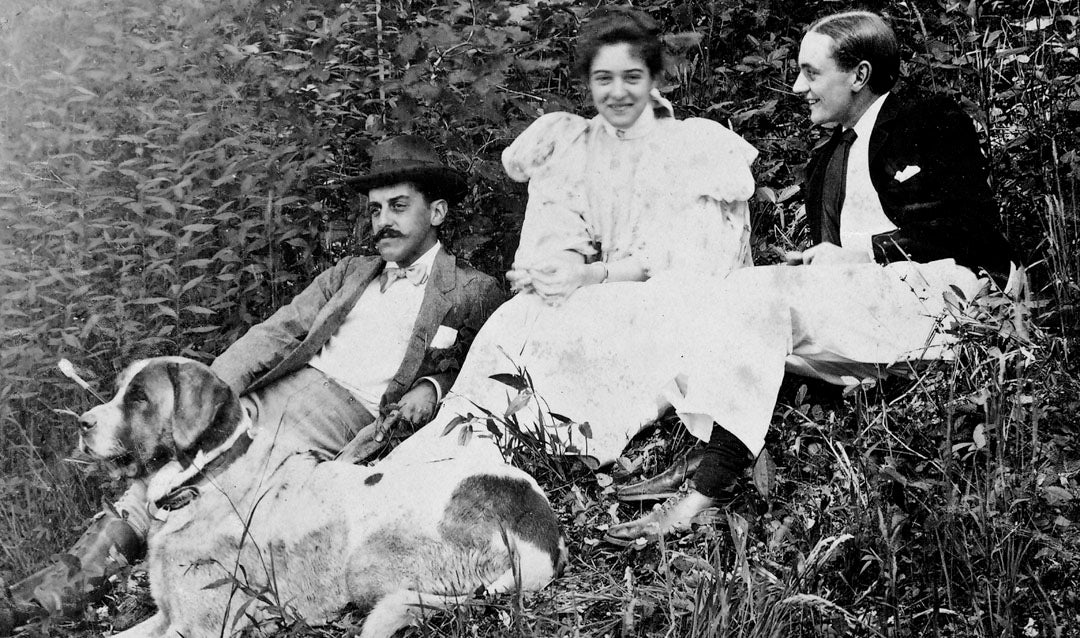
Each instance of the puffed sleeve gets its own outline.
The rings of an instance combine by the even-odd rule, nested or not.
[[[698,118],[683,120],[680,133],[687,150],[685,160],[692,182],[701,185],[700,194],[722,202],[747,201],[754,193],[755,185],[751,167],[758,154],[757,150],[736,133],[714,121]]]
[[[734,268],[750,265],[750,228],[747,201],[753,194],[755,187],[751,166],[758,151],[735,133],[714,121],[695,118],[682,121],[670,137],[674,150],[662,154],[665,163],[657,173],[668,180],[669,199],[680,202],[647,233],[642,255],[649,276],[668,270],[687,270],[721,277]]]
[[[529,181],[528,201],[515,262],[515,266],[525,266],[562,251],[573,251],[588,257],[597,253],[592,230],[585,219],[586,195],[584,182],[588,120],[572,114],[559,112],[543,115],[527,128],[502,154],[503,165],[508,175],[517,182]]]

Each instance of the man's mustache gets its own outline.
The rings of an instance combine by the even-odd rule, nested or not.
[[[372,239],[376,243],[384,239],[404,237],[404,234],[396,230],[389,228],[384,228],[376,233]]]

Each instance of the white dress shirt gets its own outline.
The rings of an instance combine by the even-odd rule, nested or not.
[[[896,230],[896,226],[890,221],[884,212],[877,192],[872,183],[869,170],[869,141],[882,105],[888,92],[874,101],[853,127],[857,137],[851,146],[847,166],[845,196],[840,215],[840,242],[843,247],[863,250],[873,258],[872,236]]]
[[[376,277],[365,289],[339,328],[309,364],[333,379],[354,394],[363,406],[372,414],[378,416],[381,398],[402,363],[423,298],[426,284],[415,285],[405,277],[392,282],[384,293],[380,291],[380,277]],[[429,274],[441,245],[438,241],[434,246],[415,261]],[[399,266],[391,261],[388,266]]]

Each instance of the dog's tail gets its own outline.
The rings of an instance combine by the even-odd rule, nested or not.
[[[402,589],[382,597],[370,611],[363,625],[359,638],[390,638],[400,629],[423,619],[432,612],[450,610],[467,602],[473,596],[469,595],[454,596],[424,593],[408,589]]]

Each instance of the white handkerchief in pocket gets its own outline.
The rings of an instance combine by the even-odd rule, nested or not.
[[[894,178],[896,181],[901,183],[909,179],[920,172],[921,172],[921,168],[916,165],[909,165],[894,174]]]
[[[445,325],[440,325],[431,341],[430,347],[436,349],[445,349],[454,345],[457,339],[458,331]]]

